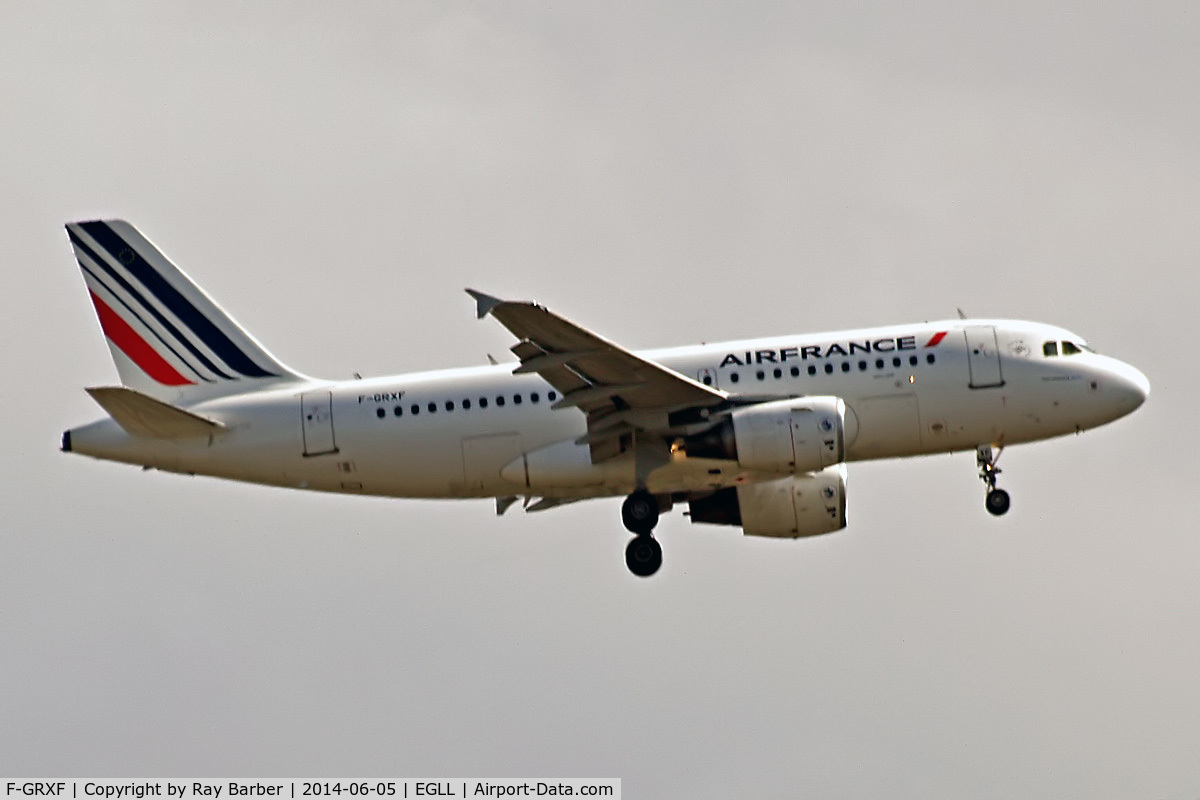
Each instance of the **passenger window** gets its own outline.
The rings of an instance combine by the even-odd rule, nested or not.
[[[462,408],[465,410],[469,410],[471,407],[471,403],[470,399],[462,399]]]
[[[437,407],[436,402],[429,402],[427,406],[429,413],[436,413]]]
[[[447,412],[451,412],[454,410],[455,406],[453,401],[446,401],[445,406]]]
[[[892,361],[893,367],[899,367],[903,364],[899,357],[893,357]]]
[[[556,391],[551,391],[547,393],[547,397],[550,402],[554,402],[557,397]]]
[[[485,397],[479,397],[479,405],[481,409],[486,409],[488,406],[488,399]]]
[[[826,363],[824,366],[824,371],[828,374],[832,374],[834,371],[834,367],[832,363]]]
[[[522,395],[518,394],[514,394],[513,399],[514,404],[520,405],[522,401]]]
[[[1062,355],[1073,355],[1082,352],[1075,344],[1069,341],[1062,341]]]
[[[860,371],[866,371],[867,367],[867,362],[864,360],[859,360],[858,365]]]
[[[703,381],[704,385],[708,386],[712,386],[712,377],[707,374],[703,376]]]
[[[774,378],[778,379],[782,377],[782,370],[779,368],[775,368],[773,371]]]
[[[849,372],[851,368],[850,362],[842,362],[841,367],[842,372]]]
[[[540,399],[539,393],[533,392],[530,396],[530,400],[534,403],[538,403]]]
[[[1046,341],[1043,346],[1043,354],[1047,357],[1053,357],[1058,355],[1058,346],[1056,341]]]
[[[882,369],[886,366],[884,361],[881,357],[880,359],[876,359],[875,364],[876,369]]]
[[[935,355],[931,353],[927,355],[926,360],[928,364],[934,364],[935,362]]]
[[[495,400],[496,406],[501,407],[505,405],[505,399],[503,395],[498,395]]]
[[[813,376],[817,374],[817,367],[814,365],[808,365],[807,371],[810,376]]]
[[[385,410],[381,407],[377,408],[377,412],[376,413],[378,418],[384,418],[386,414]]]
[[[758,370],[756,374],[757,379],[761,381],[765,379],[765,374],[763,370]]]
[[[730,381],[733,383],[737,383],[739,380],[739,375],[736,371],[730,374]]]
[[[909,364],[912,366],[916,366],[918,363],[918,357],[914,355],[909,357]]]
[[[420,408],[418,404],[413,404],[410,408],[410,413],[414,415],[419,414]]]
[[[790,369],[790,373],[792,377],[798,377],[800,374],[800,370],[798,366],[792,366]]]
[[[393,410],[394,416],[399,417],[403,416],[403,411],[402,406],[396,405]]]

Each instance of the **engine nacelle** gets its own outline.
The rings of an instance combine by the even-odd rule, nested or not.
[[[845,464],[835,464],[818,472],[720,490],[706,497],[688,502],[692,523],[704,523],[742,526],[745,535],[795,538],[822,534],[840,530],[846,526],[846,495]]]
[[[804,397],[763,403],[734,411],[732,415],[732,428],[738,464],[744,468],[771,472],[799,474],[819,471],[844,460],[846,435],[845,426],[846,413],[844,401],[836,397]]]

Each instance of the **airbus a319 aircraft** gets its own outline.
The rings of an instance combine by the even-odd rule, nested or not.
[[[494,498],[500,514],[522,497],[529,512],[591,498],[623,495],[622,522],[633,535],[626,548],[626,565],[636,576],[652,576],[662,564],[662,549],[652,534],[662,512],[686,503],[692,522],[739,527],[747,535],[796,538],[832,532],[846,527],[846,462],[975,450],[989,513],[1002,516],[1010,507],[1009,495],[997,486],[996,457],[1005,446],[1080,432],[1128,415],[1146,400],[1150,384],[1137,368],[1093,351],[1082,337],[1058,327],[1019,320],[963,319],[632,352],[534,303],[502,300],[469,288],[479,318],[491,316],[515,335],[514,363],[345,381],[312,379],[284,366],[130,224],[114,219],[67,224],[67,231],[123,385],[86,389],[109,416],[63,433],[61,450],[155,469],[318,491],[416,498]]]

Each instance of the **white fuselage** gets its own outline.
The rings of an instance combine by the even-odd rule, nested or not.
[[[514,375],[512,364],[347,381],[281,382],[278,387],[206,401],[189,409],[226,426],[210,437],[170,440],[129,435],[110,418],[70,431],[72,451],[172,471],[314,490],[425,498],[514,496],[577,497],[627,494],[637,487],[631,455],[592,466],[586,445],[574,441],[587,433],[585,414],[574,408],[551,409],[555,390],[536,374]],[[956,320],[870,329],[711,344],[645,352],[640,356],[728,393],[756,397],[836,396],[846,401],[846,460],[903,457],[1039,440],[1096,427],[1137,409],[1149,391],[1145,377],[1130,365],[1086,350],[1063,355],[1061,342],[1082,343],[1082,339],[1060,328],[1025,321]],[[682,449],[650,475],[649,490],[666,493],[704,490],[777,477],[742,470],[736,462],[691,458]],[[1056,342],[1055,355],[1046,355],[1046,342]]]

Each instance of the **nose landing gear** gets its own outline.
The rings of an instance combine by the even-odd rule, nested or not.
[[[980,478],[985,484],[987,491],[985,498],[985,509],[994,516],[1000,516],[1006,513],[1010,507],[1010,496],[1005,490],[996,488],[997,478],[1001,471],[995,465],[1003,448],[994,453],[991,445],[982,445],[977,448],[977,463],[980,469]]]
[[[650,577],[662,566],[662,549],[651,533],[659,520],[659,504],[656,497],[643,489],[639,489],[627,497],[622,506],[622,520],[626,528],[635,535],[627,546],[625,555],[627,566],[632,573],[640,577]]]

